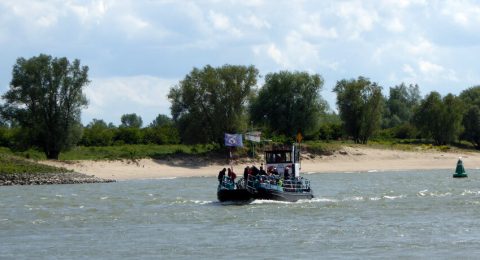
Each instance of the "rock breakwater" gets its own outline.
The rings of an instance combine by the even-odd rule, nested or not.
[[[0,174],[0,186],[21,185],[36,185],[59,184],[73,184],[96,183],[104,183],[115,182],[115,180],[109,179],[104,179],[96,177],[95,176],[72,172],[68,172],[66,173],[18,173]]]

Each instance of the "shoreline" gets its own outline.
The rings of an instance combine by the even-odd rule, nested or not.
[[[462,157],[466,171],[480,169],[480,152],[455,152],[421,151],[408,151],[366,148],[344,147],[330,156],[320,156],[302,155],[302,173],[315,173],[376,172],[410,170],[422,170],[451,169],[453,175],[458,158]],[[133,161],[122,160],[112,161],[94,161],[90,160],[74,161],[38,161],[44,164],[61,167],[81,173],[104,179],[124,180],[153,179],[183,177],[207,177],[216,176],[221,169],[230,165],[218,163],[211,163],[203,158],[175,158],[162,160],[144,159]],[[261,161],[240,161],[233,164],[234,171],[239,175],[243,174],[243,168],[248,165],[259,165]]]

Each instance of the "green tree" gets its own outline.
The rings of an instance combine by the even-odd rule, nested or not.
[[[142,118],[134,113],[130,114],[125,114],[121,116],[121,123],[120,127],[126,127],[137,128],[141,128],[143,124],[143,122]]]
[[[113,144],[113,138],[115,134],[115,129],[110,127],[102,120],[97,119],[93,119],[84,129],[82,138],[81,143],[86,146],[108,146]]]
[[[342,121],[339,115],[338,115],[334,112],[329,112],[327,113],[321,117],[320,123],[320,127],[316,135],[318,139],[325,140],[334,140],[342,138],[343,132],[342,126]]]
[[[178,144],[180,141],[180,137],[178,131],[174,125],[170,124],[167,124],[162,126],[143,128],[143,133],[144,143],[163,144]]]
[[[81,137],[81,126],[80,121],[81,109],[87,106],[87,100],[82,90],[88,83],[88,66],[80,66],[80,61],[76,58],[72,63],[66,58],[53,58],[48,55],[42,54],[29,59],[19,58],[13,68],[13,75],[9,90],[2,97],[6,102],[2,109],[3,116],[8,119],[17,122],[22,129],[29,143],[42,149],[48,159],[58,159],[59,153],[75,145]]]
[[[283,71],[276,73],[270,73],[265,76],[265,84],[260,90],[257,97],[253,99],[250,108],[250,116],[255,124],[266,123],[269,130],[278,135],[284,135],[288,137],[293,137],[299,132],[305,135],[318,130],[318,125],[321,113],[324,113],[327,107],[327,103],[321,98],[320,94],[324,81],[322,77],[317,74],[311,75],[306,72],[296,72]]]
[[[187,143],[202,143],[215,142],[223,144],[223,136],[225,132],[232,133],[243,131],[247,127],[246,111],[247,98],[251,95],[252,89],[256,84],[258,75],[258,70],[253,66],[242,66],[226,65],[216,68],[207,65],[202,69],[195,68],[176,86],[171,88],[168,97],[171,102],[171,112],[174,121],[178,127],[182,140]]]
[[[379,129],[384,101],[381,91],[382,89],[377,83],[372,82],[368,79],[360,76],[358,79],[344,80],[338,81],[333,91],[337,94],[337,104],[340,116],[343,122],[345,131],[348,135],[352,136],[353,140],[357,143],[367,143],[368,139]]]
[[[466,140],[471,142],[476,148],[480,150],[480,86],[476,86],[463,91],[462,92],[459,97],[465,105],[467,113],[464,115],[463,122],[464,132],[461,137]]]
[[[173,124],[173,120],[169,117],[165,115],[161,114],[159,114],[152,122],[149,126],[150,127],[161,127],[167,125],[171,125]]]
[[[480,150],[480,108],[477,106],[471,106],[468,110],[463,119],[464,132],[462,136],[464,139],[469,141],[474,145],[476,149]]]
[[[418,106],[421,99],[420,93],[418,85],[409,85],[408,87],[403,83],[394,87],[390,88],[390,93],[389,97],[386,101],[386,108],[384,112],[384,119],[385,127],[390,128],[399,126],[404,124],[410,122],[414,112],[414,109]]]
[[[415,125],[420,131],[423,137],[428,138],[432,138],[437,145],[443,145],[451,143],[457,139],[462,130],[463,107],[459,99],[451,94],[446,95],[443,99],[438,92],[431,92],[421,103],[419,107],[416,109],[413,120]]]
[[[165,115],[159,114],[152,122],[147,128],[143,129],[143,133],[144,143],[165,144],[176,144],[180,142],[180,137],[177,129],[174,124],[172,119]]]

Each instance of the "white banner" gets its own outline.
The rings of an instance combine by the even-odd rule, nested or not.
[[[261,132],[257,131],[253,131],[251,132],[247,132],[245,135],[245,140],[249,140],[253,142],[260,142],[261,140]]]

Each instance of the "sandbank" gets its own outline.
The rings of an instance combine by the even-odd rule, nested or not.
[[[344,147],[330,156],[319,156],[303,155],[301,172],[307,173],[357,172],[415,170],[451,169],[453,174],[458,158],[462,157],[466,169],[480,169],[480,153],[474,152],[440,152],[431,150],[423,151],[407,151],[350,147]],[[63,167],[77,172],[95,176],[100,178],[120,180],[141,179],[151,179],[181,177],[201,177],[216,176],[221,169],[230,165],[217,162],[212,163],[204,159],[190,159],[176,159],[166,160],[144,159],[133,161],[129,160],[101,161],[84,160],[78,161],[40,161],[45,164]],[[237,174],[243,172],[244,166],[254,164],[258,166],[260,162],[234,162],[232,165]]]

